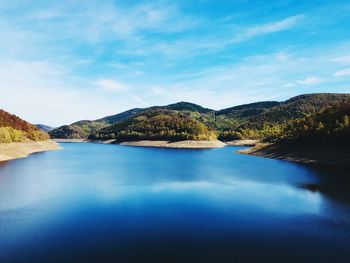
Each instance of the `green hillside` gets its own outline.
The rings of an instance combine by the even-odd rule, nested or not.
[[[263,126],[264,122],[277,123],[285,123],[292,119],[305,117],[305,116],[316,113],[327,107],[334,105],[350,102],[350,94],[329,94],[325,93],[323,94],[309,94],[297,96],[285,101],[252,119],[257,125]]]
[[[205,108],[199,105],[193,103],[185,102],[180,102],[176,103],[164,106],[160,106],[159,108],[163,109],[181,111],[197,112],[203,114],[214,112],[214,110],[207,108]]]
[[[350,103],[340,103],[342,104],[335,105],[320,112],[291,122],[286,128],[284,138],[290,140],[306,143],[327,144],[339,144],[343,145],[345,144],[350,145]]]
[[[112,115],[95,120],[94,121],[86,120],[76,122],[69,125],[64,125],[49,132],[49,133],[52,138],[71,139],[87,139],[90,134],[94,133],[98,130],[105,127],[122,121],[137,115],[145,111],[161,109],[168,110],[175,110],[182,111],[195,114],[192,117],[201,121],[211,122],[208,118],[204,118],[205,113],[214,112],[213,110],[204,108],[198,105],[191,103],[181,102],[164,106],[155,106],[147,108],[136,108],[128,110],[118,114]],[[201,112],[197,114],[197,112]]]
[[[202,123],[194,119],[188,115],[177,111],[161,109],[152,109],[123,121],[107,127],[100,130],[90,136],[89,139],[96,140],[100,140],[115,139],[119,141],[148,140],[168,140],[172,141],[183,140],[210,140],[216,138],[215,133],[211,131]]]
[[[174,111],[182,114],[187,117],[205,125],[209,130],[216,131],[220,140],[249,139],[258,139],[275,140],[282,136],[285,129],[290,122],[316,113],[333,105],[337,105],[350,102],[350,94],[321,94],[309,94],[297,96],[283,102],[267,101],[252,103],[228,108],[217,111],[210,109],[191,103],[185,102],[181,102],[164,106],[156,106],[148,108],[136,108],[114,115],[109,116],[93,121],[81,121],[60,127],[50,132],[50,136],[54,138],[81,138],[86,139],[92,134],[103,134],[108,137],[106,134],[110,125],[115,125],[121,123],[129,119],[135,119],[134,117],[142,116],[149,117],[145,112],[166,111]]]
[[[113,124],[119,122],[136,115],[144,111],[146,109],[140,108],[135,108],[123,112],[121,113],[109,116],[97,120],[94,122],[101,122],[109,124]]]
[[[0,109],[0,143],[22,142],[23,141],[39,141],[48,140],[49,138],[48,134],[42,131],[34,125],[31,124],[25,121],[20,118],[5,111]]]
[[[309,94],[297,96],[290,99],[266,110],[261,113],[243,120],[241,118],[241,125],[237,127],[232,126],[232,129],[228,130],[219,130],[220,132],[219,139],[226,140],[239,139],[243,138],[275,140],[282,136],[286,127],[291,121],[305,117],[323,110],[334,105],[339,105],[345,103],[350,103],[350,94],[335,94],[321,93],[319,94]]]
[[[98,130],[107,126],[108,126],[108,123],[103,121],[96,121],[82,120],[84,121],[79,121],[69,125],[65,125],[55,129],[49,132],[49,133],[52,138],[67,139],[86,139],[92,133]]]

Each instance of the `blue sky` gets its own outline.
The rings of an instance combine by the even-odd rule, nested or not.
[[[265,100],[283,100],[298,94],[320,92],[350,92],[350,1],[254,1],[244,0],[220,1],[216,0],[178,1],[108,1],[72,0],[50,1],[0,0],[0,107],[34,123],[42,123],[56,126],[82,119],[93,119],[117,113],[133,107],[146,107],[152,105],[162,105],[180,101],[190,101],[210,108],[219,109],[239,104]]]

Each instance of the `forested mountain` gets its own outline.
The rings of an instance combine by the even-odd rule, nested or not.
[[[264,102],[259,102],[248,104],[241,105],[221,110],[215,112],[215,118],[214,127],[223,134],[226,131],[230,131],[234,130],[238,128],[242,125],[246,123],[251,119],[264,113],[269,109],[274,107],[280,104],[280,102],[272,101],[268,101]]]
[[[29,123],[16,116],[9,113],[5,111],[0,109],[0,143],[4,143],[19,142],[31,140],[36,141],[49,140],[49,135],[36,127],[36,126]]]
[[[334,105],[350,102],[350,94],[307,94],[294,97],[286,101],[279,104],[265,112],[253,118],[254,122],[255,123],[261,126],[266,122],[275,123],[283,123],[287,122],[292,119],[297,118],[301,118],[307,116],[307,115],[316,113],[327,107]]]
[[[340,103],[315,114],[293,121],[286,127],[284,139],[302,142],[304,143],[329,144],[350,144],[350,103]]]
[[[199,105],[193,103],[185,102],[178,102],[180,103],[176,103],[165,106],[160,106],[159,108],[163,109],[180,111],[184,111],[197,112],[203,114],[207,113],[214,112],[214,110],[207,108],[205,108]]]
[[[89,135],[97,130],[105,127],[109,125],[110,124],[104,121],[95,121],[83,120],[71,124],[62,126],[51,131],[49,133],[52,138],[67,139],[86,139]]]
[[[199,106],[195,104],[186,102],[181,102],[164,106],[156,106],[148,108],[137,108],[93,121],[80,121],[67,126],[63,126],[50,132],[50,135],[54,138],[87,138],[92,134],[100,134],[107,137],[106,132],[111,128],[110,125],[114,125],[114,134],[118,128],[124,128],[116,124],[120,123],[125,124],[128,119],[133,120],[140,116],[147,117],[151,116],[145,112],[155,112],[159,110],[170,111],[180,113],[188,118],[204,125],[208,130],[215,131],[221,140],[230,140],[244,138],[267,139],[274,140],[280,137],[289,123],[294,120],[303,118],[332,106],[350,102],[350,94],[307,94],[294,97],[284,102],[268,101],[248,104],[232,107],[217,111]],[[149,125],[144,119],[137,127],[143,124]]]
[[[243,121],[243,123],[238,127],[234,127],[231,129],[221,130],[219,137],[219,139],[226,140],[238,139],[242,138],[275,140],[282,136],[286,127],[291,121],[305,117],[323,110],[334,105],[340,105],[344,103],[350,103],[350,94],[321,94],[309,94],[297,96],[270,108],[260,114],[251,117]]]
[[[146,109],[140,108],[135,108],[123,112],[121,113],[109,116],[96,120],[96,122],[101,122],[105,123],[112,124],[122,121],[128,118],[136,115],[144,111]]]
[[[241,105],[232,107],[217,111],[216,114],[218,116],[222,115],[230,117],[242,118],[247,117],[251,117],[262,113],[266,111],[266,110],[276,106],[280,104],[280,102],[274,101],[265,101],[263,102],[259,102],[248,104]]]
[[[150,109],[138,115],[102,129],[90,135],[89,139],[96,140],[100,140],[115,139],[119,141],[150,140],[168,140],[172,141],[181,140],[207,140],[216,139],[216,136],[214,132],[209,130],[204,124],[196,120],[187,114],[177,111],[162,109]]]
[[[80,121],[73,123],[69,125],[65,125],[55,129],[50,132],[50,136],[53,138],[78,139],[86,139],[91,134],[102,128],[122,121],[137,115],[145,111],[161,109],[168,110],[186,111],[188,112],[199,113],[194,116],[192,117],[200,119],[204,118],[200,113],[213,112],[213,110],[207,109],[195,104],[185,102],[176,103],[164,106],[155,106],[147,108],[136,108],[125,111],[121,113],[101,118],[93,121],[87,120]]]

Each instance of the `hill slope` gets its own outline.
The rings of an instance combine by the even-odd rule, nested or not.
[[[297,96],[283,102],[269,101],[259,102],[237,106],[217,111],[199,106],[195,104],[186,102],[181,102],[164,106],[156,106],[148,108],[136,108],[114,115],[109,116],[93,121],[81,121],[60,127],[50,132],[51,137],[56,138],[84,139],[89,137],[90,134],[96,134],[99,130],[142,114],[148,111],[164,110],[180,112],[185,115],[203,124],[211,130],[217,130],[220,140],[230,140],[243,138],[248,139],[278,138],[288,123],[296,119],[302,118],[336,104],[350,102],[350,94],[321,94],[309,94]]]
[[[286,101],[281,103],[256,117],[252,119],[257,122],[258,125],[262,125],[264,121],[265,122],[278,123],[283,123],[287,122],[291,119],[300,118],[304,117],[308,115],[316,113],[326,108],[334,105],[339,104],[350,102],[350,94],[335,94],[321,93],[319,94],[307,94],[294,97]]]
[[[335,105],[320,112],[292,122],[285,128],[286,138],[289,140],[306,143],[327,144],[350,144],[350,103],[340,103],[342,104]]]
[[[198,105],[191,103],[185,102],[176,103],[164,106],[155,106],[147,108],[136,108],[125,111],[117,114],[104,117],[93,121],[87,120],[80,121],[67,125],[62,126],[51,131],[49,133],[52,138],[69,139],[86,139],[89,135],[94,133],[98,130],[105,127],[122,121],[137,115],[141,113],[146,111],[159,109],[170,110],[186,111],[191,112],[195,110],[202,113],[213,112],[213,110],[204,108]],[[200,113],[197,117],[201,119]]]
[[[248,118],[242,121],[242,123],[237,127],[232,126],[232,129],[228,130],[223,130],[220,134],[219,138],[223,140],[242,139],[240,138],[251,139],[262,139],[275,140],[282,136],[287,125],[292,121],[314,114],[327,108],[345,103],[350,103],[350,94],[335,94],[322,93],[318,94],[309,94],[297,96],[280,103],[275,106],[270,108],[259,114]]]
[[[123,121],[107,127],[100,130],[91,135],[88,139],[99,140],[115,139],[119,141],[150,140],[167,140],[171,141],[186,140],[210,140],[216,138],[215,133],[209,130],[205,125],[186,114],[177,111],[161,109],[152,109]]]
[[[25,121],[18,117],[7,112],[3,110],[0,110],[0,143],[22,142],[25,141],[39,141],[48,140],[49,138],[48,134],[42,131],[35,126]]]
[[[305,163],[310,163],[348,167],[350,166],[350,153],[349,149],[350,143],[350,103],[341,103],[325,109],[317,113],[292,121],[286,126],[277,140],[273,143],[261,143],[252,148],[241,150],[241,153],[280,159]]]
[[[51,131],[49,133],[52,138],[63,139],[84,139],[88,138],[89,135],[94,132],[109,125],[107,122],[101,121],[95,121],[83,120],[71,124],[62,126]]]

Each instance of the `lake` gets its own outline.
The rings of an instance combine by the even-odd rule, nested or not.
[[[95,144],[90,143],[63,143],[64,150],[34,154],[29,157],[0,164],[0,262],[183,262],[350,262],[350,173],[344,169],[323,168],[264,158],[242,155],[235,153],[240,147],[229,147],[207,150],[164,149]]]

